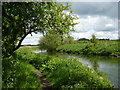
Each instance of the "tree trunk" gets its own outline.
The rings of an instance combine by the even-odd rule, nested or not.
[[[19,48],[20,48],[21,44],[24,39],[28,34],[26,34],[22,37],[21,38],[18,44],[13,50],[13,52]]]

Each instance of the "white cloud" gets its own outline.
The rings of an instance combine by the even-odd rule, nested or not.
[[[80,18],[74,22],[80,22],[79,24],[75,25],[75,32],[70,35],[72,36],[76,39],[83,38],[88,38],[90,39],[92,34],[94,34],[97,36],[95,37],[102,38],[117,39],[118,39],[118,20],[116,19],[112,19],[106,16],[93,16],[95,17],[91,16],[85,16],[83,17],[78,15],[76,15]]]
[[[81,32],[77,33],[78,32],[71,33],[71,36],[75,37],[73,38],[75,39],[86,38],[90,39],[92,34],[96,34],[97,33],[93,30],[85,32]]]
[[[117,33],[107,32],[97,32],[96,35],[97,36],[100,38],[106,38],[113,39],[117,39],[118,37],[118,33],[116,32]]]
[[[118,37],[118,32],[113,32],[115,33],[111,32],[101,32],[103,31],[99,32],[92,30],[93,31],[82,32],[76,33],[78,32],[71,33],[71,36],[75,37],[73,38],[75,39],[86,38],[91,39],[92,34],[95,34],[97,38],[101,39],[105,38],[103,39],[109,39],[107,38],[112,39],[117,39]]]
[[[106,30],[108,31],[113,30],[117,30],[118,24],[117,20],[118,21],[117,19],[113,19],[109,18],[106,16],[87,16],[83,18],[82,16],[80,17],[79,15],[79,19],[74,22],[81,22],[79,24],[75,25],[75,29],[77,33],[78,32],[84,31],[83,32],[91,30],[95,29],[93,30],[98,31],[105,31],[103,30],[107,31]]]
[[[120,20],[118,20],[118,23],[120,23]]]
[[[37,45],[40,38],[41,36],[42,38],[42,34],[38,33],[39,34],[32,33],[32,37],[30,34],[23,40],[22,45],[28,45],[29,44],[33,45]]]
[[[107,24],[104,26],[109,27],[113,27],[113,24]]]

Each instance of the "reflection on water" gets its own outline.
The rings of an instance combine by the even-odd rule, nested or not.
[[[119,87],[120,89],[119,83],[118,85],[118,81],[120,77],[119,78],[118,76],[118,63],[120,64],[119,58],[115,58],[104,56],[91,56],[77,55],[71,54],[61,53],[57,53],[53,52],[53,53],[45,51],[39,52],[41,51],[33,51],[36,53],[41,53],[50,55],[55,56],[62,58],[74,58],[83,63],[83,65],[87,66],[88,67],[97,71],[103,72],[106,73],[107,77],[108,75],[108,80],[109,80],[113,83],[116,88]]]
[[[93,69],[97,71],[97,70],[99,67],[98,63],[96,62],[98,61],[90,60],[91,62],[91,66],[92,64]]]
[[[47,50],[37,50],[32,52],[37,53],[41,53],[46,54],[47,52]]]

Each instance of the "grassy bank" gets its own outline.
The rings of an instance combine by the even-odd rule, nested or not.
[[[2,64],[2,82],[3,80],[2,84],[2,88],[37,88],[41,89],[39,78],[36,74],[35,69],[32,65],[27,62],[26,61],[26,57],[28,56],[24,55],[24,52],[21,52],[21,54],[20,52],[18,56],[16,52],[13,56],[12,56],[4,58],[3,57]],[[21,57],[22,56],[24,57]]]
[[[32,69],[26,65],[32,66],[31,65],[40,70],[45,77],[53,88],[60,88],[58,89],[65,88],[111,88],[112,86],[112,85],[108,80],[107,81],[105,76],[104,76],[99,72],[97,72],[87,67],[82,65],[83,64],[79,62],[75,59],[61,59],[56,57],[44,55],[40,54],[32,53],[33,50],[37,48],[36,47],[32,48],[22,48],[16,51],[16,53],[15,58],[16,58],[25,64],[27,64],[21,67],[23,68],[28,67],[30,71]],[[38,83],[34,83],[38,81],[37,79],[34,79],[33,82],[36,87],[38,86]],[[27,73],[29,75],[30,72],[32,72],[27,70],[23,73]],[[16,80],[19,81],[18,77],[16,77]],[[22,71],[19,72],[23,72],[22,70],[23,69],[19,69]],[[28,82],[28,83],[32,84],[29,82]],[[25,77],[24,74],[23,76]],[[32,81],[32,78],[31,79]]]
[[[90,42],[90,41],[85,42],[81,41],[81,43],[79,40],[79,43],[73,44],[68,44],[59,46],[56,50],[60,52],[73,53],[79,54],[92,55],[103,55],[110,56],[108,55],[115,56],[120,56],[120,48],[118,47],[119,43],[118,41],[99,41],[95,44]]]

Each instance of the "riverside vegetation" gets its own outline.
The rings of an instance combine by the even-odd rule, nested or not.
[[[59,51],[69,53],[83,54],[88,55],[101,55],[110,56],[108,55],[115,56],[120,56],[120,48],[118,46],[120,43],[119,41],[105,40],[101,41],[97,41],[97,43],[93,43],[90,41],[77,41],[77,43],[69,44],[62,45],[57,48],[56,50]]]
[[[61,59],[57,57],[50,56],[41,54],[37,54],[32,52],[33,50],[37,50],[38,48],[35,47],[29,48],[24,47],[17,50],[14,55],[8,58],[4,58],[3,63],[6,67],[3,68],[3,88],[15,88],[13,87],[20,88],[41,88],[39,80],[35,73],[35,68],[40,70],[45,77],[53,88],[60,88],[58,89],[65,88],[112,88],[113,86],[106,78],[106,77],[99,72],[93,70],[87,67],[82,65],[83,64],[79,62],[75,59]]]

